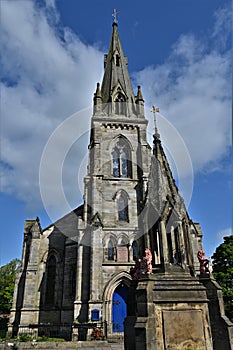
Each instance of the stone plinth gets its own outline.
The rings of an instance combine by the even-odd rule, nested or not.
[[[131,304],[130,308],[132,315],[127,318],[125,324],[126,346],[126,350],[153,350],[166,349],[173,350],[190,349],[213,350],[207,297],[206,294],[206,289],[197,279],[185,274],[159,274],[146,276],[139,280],[137,286],[132,287],[131,293],[135,292],[135,315],[133,315],[133,309]],[[132,304],[132,296],[130,299]]]
[[[200,276],[200,282],[206,287],[207,295],[209,302],[209,311],[213,342],[213,349],[216,350],[220,349],[223,350],[233,350],[233,325],[231,321],[225,316],[224,306],[222,294],[222,289],[214,279],[209,278],[209,276]]]

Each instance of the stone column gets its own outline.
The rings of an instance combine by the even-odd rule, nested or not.
[[[155,262],[156,264],[160,264],[161,262],[161,249],[160,244],[159,233],[157,229],[156,228],[155,236],[156,234],[156,239],[158,254],[155,254]]]
[[[130,244],[128,249],[129,253],[129,262],[133,262],[133,251],[132,244]]]
[[[160,229],[162,241],[162,248],[163,254],[164,264],[168,264],[169,262],[168,248],[167,241],[167,237],[165,224],[164,220],[161,220],[160,223]]]
[[[178,229],[180,241],[180,249],[182,253],[182,264],[187,265],[187,259],[185,249],[184,233],[183,231],[182,222],[180,221],[177,222],[178,226]]]
[[[175,262],[174,258],[175,256],[176,250],[175,235],[174,228],[175,227],[171,226],[171,234],[172,250],[172,255],[173,263]]]
[[[82,271],[83,253],[83,245],[79,245],[77,249],[77,265],[76,284],[76,293],[74,305],[74,319],[75,321],[78,316],[80,311],[81,305],[82,287]]]
[[[101,272],[102,268],[103,252],[103,248],[101,242],[102,233],[102,229],[103,228],[99,227],[98,228],[94,228],[92,232],[91,233],[92,237],[91,238],[92,243],[91,252],[92,255],[91,260],[91,292],[90,299],[95,301],[100,299],[100,295],[101,293],[100,289],[101,281]]]

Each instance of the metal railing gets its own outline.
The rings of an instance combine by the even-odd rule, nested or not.
[[[54,338],[61,338],[69,341],[73,339],[72,335],[76,332],[77,337],[74,339],[78,341],[93,340],[106,340],[109,342],[118,342],[124,340],[124,332],[113,331],[113,324],[108,323],[106,321],[102,322],[79,323],[65,324],[30,324],[26,326],[20,325],[18,329],[18,338],[26,336],[33,338],[41,337]]]

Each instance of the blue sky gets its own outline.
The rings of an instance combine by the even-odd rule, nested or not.
[[[129,61],[129,70],[134,88],[140,83],[148,112],[153,104],[158,104],[161,114],[171,123],[185,143],[192,162],[192,168],[177,158],[182,164],[177,173],[177,162],[170,160],[179,183],[188,182],[191,202],[183,192],[190,217],[201,224],[204,236],[204,249],[210,257],[225,235],[232,234],[232,186],[231,123],[231,2],[219,0],[148,0],[144,7],[141,1],[105,0],[96,1],[58,0],[35,1],[23,0],[1,0],[1,23],[2,35],[0,39],[1,59],[1,208],[0,265],[4,264],[16,257],[21,257],[24,220],[39,216],[42,227],[46,227],[51,221],[67,213],[67,208],[58,196],[55,186],[48,186],[49,202],[43,205],[40,194],[41,188],[40,163],[43,152],[55,129],[76,112],[80,114],[80,123],[77,127],[77,139],[71,147],[63,164],[62,185],[70,210],[82,202],[82,178],[85,173],[85,160],[87,155],[88,131],[91,114],[92,100],[97,81],[101,81],[103,72],[103,54],[107,52],[111,34],[112,13],[114,8],[118,9],[119,32],[124,51]],[[165,131],[162,140],[174,137]],[[51,176],[54,164],[47,165]],[[159,115],[158,125],[162,127]],[[152,118],[149,111],[147,117]]]

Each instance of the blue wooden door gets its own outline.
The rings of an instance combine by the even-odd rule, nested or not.
[[[127,303],[126,305],[127,297],[127,288],[125,285],[121,285],[116,288],[116,289],[113,294],[112,305],[112,331],[115,332],[123,332],[124,330],[124,320],[127,315]]]

